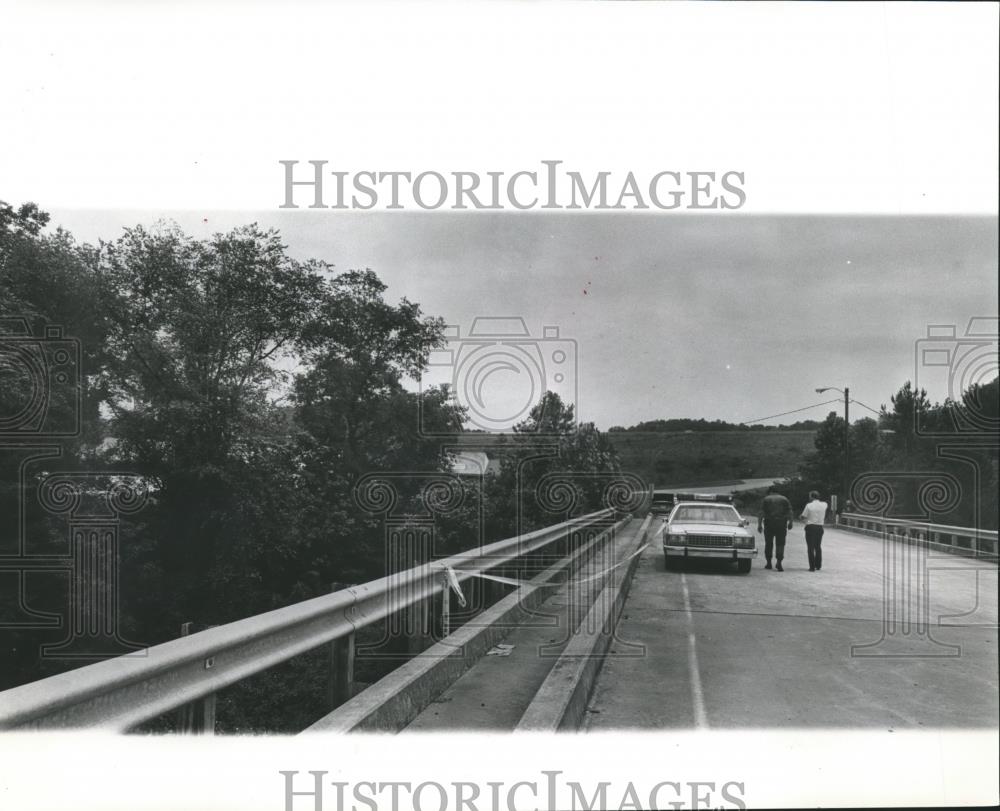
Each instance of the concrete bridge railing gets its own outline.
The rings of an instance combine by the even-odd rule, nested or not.
[[[383,578],[170,641],[158,645],[0,692],[0,730],[19,728],[93,728],[122,732],[195,701],[209,701],[217,691],[322,645],[333,643],[332,674],[341,701],[350,697],[355,632],[405,610],[451,599],[446,568],[451,569],[459,582],[549,548],[558,550],[561,542],[577,533],[599,530],[615,519],[615,511],[607,509],[409,569]],[[202,732],[213,732],[212,723],[203,723]]]
[[[842,513],[838,518],[838,527],[875,536],[906,540],[926,541],[935,550],[990,560],[996,563],[998,555],[998,533],[994,531],[935,524],[910,520],[886,518],[881,516],[853,513]]]

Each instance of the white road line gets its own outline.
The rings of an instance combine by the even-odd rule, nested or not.
[[[706,713],[697,657],[696,641],[694,632],[693,619],[685,573],[681,572],[681,579],[684,607],[688,630],[688,659],[695,728],[699,730],[705,730],[709,727]]]

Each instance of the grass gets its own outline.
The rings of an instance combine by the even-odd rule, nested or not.
[[[740,479],[793,476],[805,456],[814,451],[814,431],[770,431],[752,432],[730,431],[726,432],[685,432],[679,433],[641,432],[616,432],[608,434],[620,457],[622,469],[638,475],[656,486],[667,485],[681,481],[703,485]]]

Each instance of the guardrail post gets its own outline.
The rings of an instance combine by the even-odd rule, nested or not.
[[[200,734],[215,735],[217,699],[216,694],[212,693],[200,701],[201,706],[200,723],[197,732]]]
[[[352,698],[354,679],[355,645],[355,635],[353,632],[333,641],[330,646],[329,706],[334,709]]]
[[[450,635],[450,615],[451,589],[448,577],[445,575],[442,581],[441,616],[441,636],[444,638]]]
[[[215,731],[217,702],[216,694],[212,693],[203,698],[180,707],[177,711],[177,731],[184,734],[205,734],[214,735]],[[193,625],[190,621],[181,624],[180,635],[183,637],[191,634]]]
[[[418,654],[426,650],[429,635],[430,607],[428,600],[424,599],[416,603],[409,609],[410,617],[409,625],[412,632],[407,635],[407,650],[413,654]]]
[[[329,644],[329,673],[327,691],[327,700],[329,708],[334,709],[349,700],[353,696],[354,686],[355,645],[356,640],[355,633],[353,632],[345,636],[334,640]],[[348,588],[352,584],[333,582],[330,588],[331,592],[336,592]]]
[[[183,733],[190,733],[194,731],[195,727],[195,703],[189,703],[180,707],[176,710],[177,724],[177,731]],[[185,622],[181,624],[180,633],[182,637],[189,635],[191,631],[192,622]]]

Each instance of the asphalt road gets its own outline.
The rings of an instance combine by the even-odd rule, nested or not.
[[[720,494],[729,494],[741,491],[766,488],[784,477],[772,477],[770,478],[761,478],[740,480],[718,485],[710,485],[696,484],[666,485],[657,487],[658,490],[685,492],[695,491],[699,493]]]
[[[802,527],[798,524],[788,537],[784,572],[764,570],[761,552],[748,575],[738,575],[730,563],[689,563],[681,570],[665,571],[660,546],[651,544],[640,561],[612,649],[633,654],[635,643],[645,646],[644,656],[610,654],[604,665],[588,711],[588,729],[858,728],[894,730],[928,728],[997,728],[998,720],[997,566],[828,528],[823,539],[823,570],[809,573]]]

